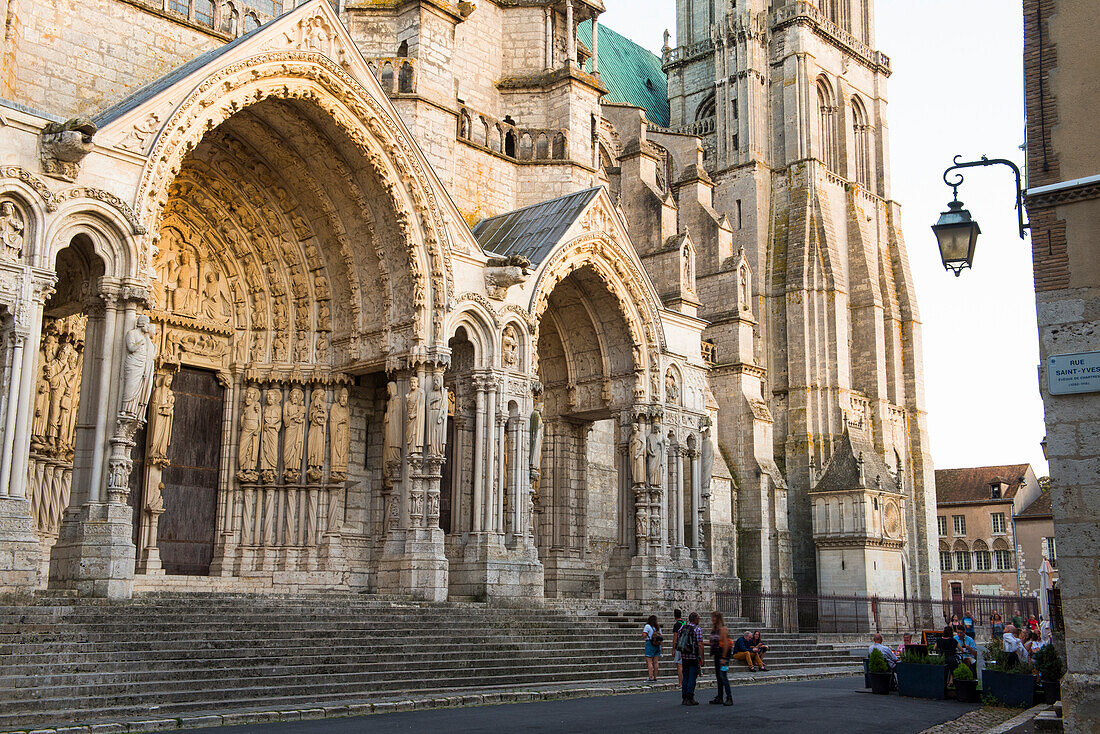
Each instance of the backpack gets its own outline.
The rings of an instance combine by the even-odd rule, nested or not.
[[[676,646],[676,651],[683,655],[694,656],[696,652],[696,645],[695,626],[689,623],[683,625],[679,630]]]

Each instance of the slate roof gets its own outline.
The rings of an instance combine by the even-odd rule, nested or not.
[[[524,255],[534,264],[541,262],[550,253],[584,209],[599,193],[602,187],[594,187],[483,220],[474,227],[473,234],[483,249],[492,254],[501,256]]]
[[[991,501],[990,484],[997,479],[1007,483],[1007,488],[1002,493],[1002,499],[1013,499],[1024,482],[1029,466],[1028,464],[1017,464],[936,470],[935,474],[936,482],[937,504],[944,504]]]
[[[612,103],[633,105],[644,109],[650,122],[663,127],[670,125],[670,109],[667,94],[667,79],[661,67],[661,61],[659,57],[636,43],[601,24],[598,33],[598,56],[600,80],[609,91],[603,100]],[[592,32],[591,21],[585,21],[578,27],[578,40],[588,48],[592,47]],[[586,70],[591,72],[591,60],[586,65]]]
[[[1051,490],[1043,492],[1025,508],[1014,516],[1017,518],[1028,519],[1040,519],[1052,517],[1052,503]]]
[[[880,488],[887,491],[898,492],[894,477],[878,453],[869,437],[860,429],[848,429],[836,446],[832,455],[826,464],[820,479],[810,492],[823,492],[844,491],[862,487],[873,489]],[[863,482],[859,482],[859,470],[858,459],[861,455],[863,460]]]
[[[147,101],[208,63],[228,52],[265,30],[267,25],[303,11],[305,5],[301,5],[242,35],[230,42],[211,49],[136,90],[131,94],[92,118],[96,125],[101,128]]]

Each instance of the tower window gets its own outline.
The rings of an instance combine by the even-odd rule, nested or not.
[[[829,170],[837,171],[839,162],[836,125],[837,111],[830,83],[825,77],[819,77],[817,84],[817,91],[819,110],[818,130],[819,134],[819,156]]]

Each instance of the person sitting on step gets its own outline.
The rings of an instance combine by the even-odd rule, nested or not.
[[[767,666],[764,663],[763,654],[767,652],[770,648],[762,639],[761,632],[757,629],[753,634],[752,640],[753,650],[756,654],[761,664],[760,665],[761,670],[768,670]]]
[[[748,667],[750,672],[755,672],[758,667],[763,667],[763,663],[759,659],[758,655],[753,651],[752,636],[752,631],[746,631],[743,636],[739,637],[734,646],[734,659],[745,663]]]

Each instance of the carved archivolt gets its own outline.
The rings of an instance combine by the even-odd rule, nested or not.
[[[427,314],[433,314],[433,327],[440,327],[453,279],[449,249],[451,242],[427,172],[400,123],[354,79],[326,56],[312,51],[283,51],[262,54],[221,69],[201,84],[173,113],[154,143],[137,195],[140,218],[149,231],[157,231],[169,198],[168,189],[184,165],[185,157],[200,143],[207,132],[239,112],[266,99],[303,100],[322,108],[360,151],[391,198],[399,232],[408,253],[408,264],[422,296],[414,323],[415,339],[445,343],[441,327],[428,331]]]

